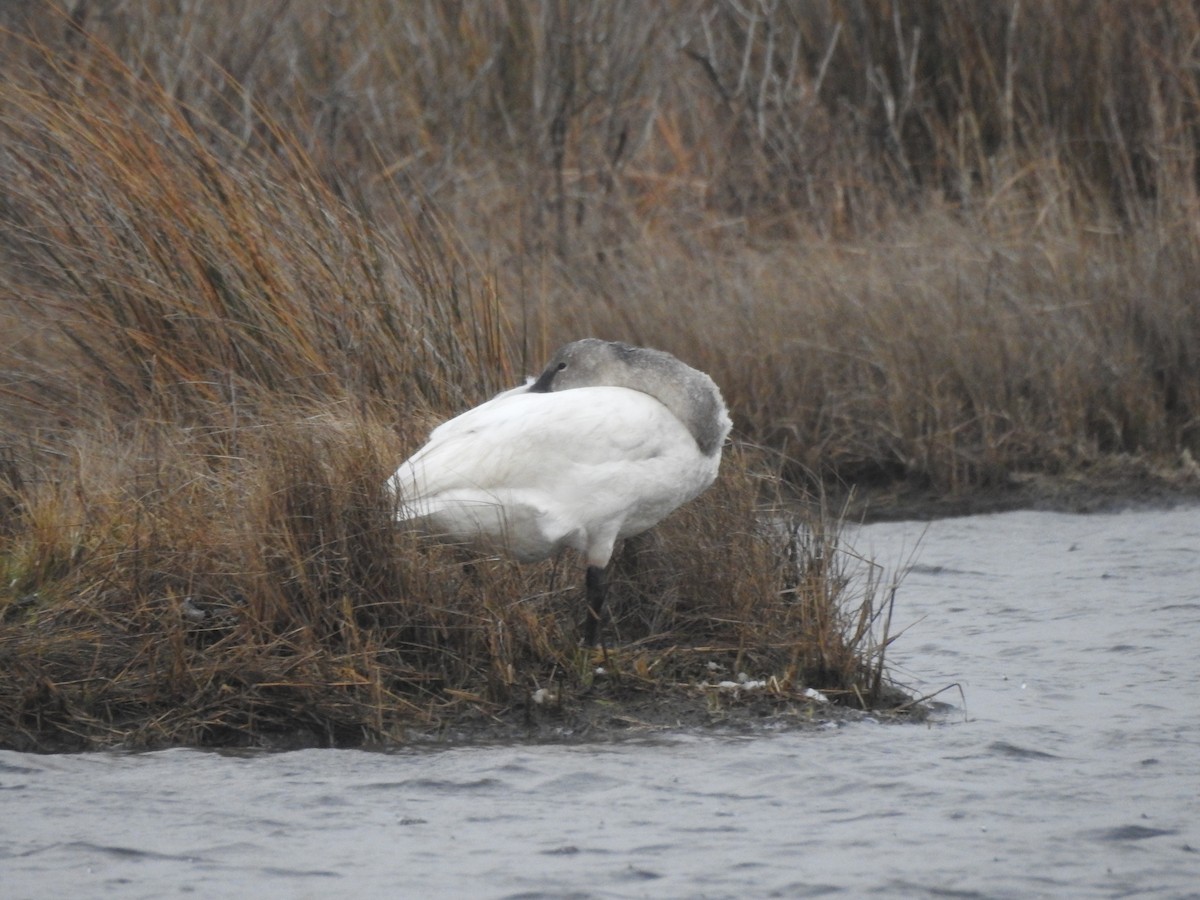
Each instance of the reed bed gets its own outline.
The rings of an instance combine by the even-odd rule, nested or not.
[[[912,488],[961,497],[1030,477],[1152,472],[1172,490],[1196,492],[1200,397],[1196,160],[1200,102],[1193,3],[763,3],[705,2],[287,3],[74,2],[9,5],[1,9],[0,208],[0,742],[25,748],[253,743],[301,731],[329,744],[389,741],[462,723],[572,716],[597,692],[677,700],[718,671],[770,677],[772,702],[798,705],[809,686],[856,707],[895,703],[884,665],[892,590],[877,568],[842,545],[838,517],[814,502],[793,516],[766,511],[783,493]],[[617,559],[608,678],[596,683],[574,649],[580,611],[572,561],[522,568],[429,543],[393,528],[379,484],[435,423],[531,373],[557,344],[586,334],[661,347],[713,374],[734,413],[736,438],[717,486]]]

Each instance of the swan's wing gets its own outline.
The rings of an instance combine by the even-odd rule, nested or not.
[[[441,425],[432,432],[429,442],[400,467],[393,479],[393,486],[410,499],[435,497],[442,492],[467,488],[484,491],[541,488],[552,491],[556,485],[575,476],[582,466],[633,466],[637,461],[672,454],[687,433],[663,405],[647,394],[622,388],[596,387],[544,394],[506,393]]]
[[[398,498],[398,519],[420,519],[437,532],[454,540],[481,541],[527,561],[548,556],[564,545],[586,553],[591,564],[604,565],[617,538],[642,532],[705,488],[715,477],[718,458],[701,454],[689,430],[659,401],[641,392],[615,387],[589,387],[545,394],[518,393],[494,399],[436,428],[427,444],[400,467],[388,484]]]

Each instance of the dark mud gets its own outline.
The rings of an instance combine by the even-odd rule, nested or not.
[[[908,520],[927,521],[936,519],[1024,510],[1085,514],[1137,509],[1172,509],[1179,505],[1200,503],[1200,466],[1186,451],[1178,461],[1157,462],[1137,457],[1116,457],[1062,473],[1027,472],[1010,474],[1000,483],[949,492],[901,481],[884,485],[828,490],[827,506],[844,511],[847,519],[864,523]]]
[[[740,689],[703,685],[656,690],[633,689],[610,684],[564,702],[540,704],[534,702],[493,715],[478,712],[436,729],[412,732],[407,738],[414,743],[571,742],[609,741],[643,737],[657,733],[692,732],[741,735],[754,733],[828,729],[869,718],[879,721],[920,721],[927,717],[934,706],[897,688],[890,689],[879,709],[865,710],[805,695],[803,691],[774,691],[768,688]]]
[[[434,723],[412,725],[382,741],[347,733],[332,735],[307,728],[246,734],[222,748],[285,751],[327,747],[389,749],[399,746],[468,746],[472,745],[613,742],[674,733],[737,735],[832,729],[860,721],[905,722],[923,721],[944,705],[932,698],[919,697],[895,685],[883,685],[873,706],[866,710],[853,700],[787,685],[771,679],[748,679],[742,683],[719,676],[690,683],[661,684],[612,672],[597,676],[592,686],[584,690],[566,686],[532,694],[508,705],[468,705]]]

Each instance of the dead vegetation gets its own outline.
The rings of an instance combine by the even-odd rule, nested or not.
[[[394,740],[471,717],[496,721],[548,696],[565,722],[586,695],[666,696],[722,671],[766,679],[779,704],[801,703],[809,685],[856,707],[892,703],[884,662],[892,587],[839,543],[838,517],[815,505],[796,522],[766,510],[783,488],[910,487],[952,498],[1133,461],[1195,491],[1200,401],[1196,163],[1200,100],[1192,3],[735,3],[731,2],[281,3],[76,2],[10,5],[1,12],[0,174],[0,744],[26,748],[252,743],[301,730],[328,744]],[[565,571],[474,558],[394,531],[378,486],[434,422],[516,382],[559,343],[585,334],[663,347],[715,376],[734,414],[737,438],[718,485],[617,560],[609,676],[595,683],[575,652],[578,600]]]

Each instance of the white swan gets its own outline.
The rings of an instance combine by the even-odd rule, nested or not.
[[[424,447],[401,465],[386,485],[396,501],[397,520],[414,522],[429,533],[510,555],[521,562],[545,559],[570,546],[585,556],[588,614],[584,624],[584,643],[593,647],[606,592],[605,570],[617,540],[642,533],[706,489],[714,481],[731,423],[718,388],[708,376],[662,351],[586,338],[561,347],[535,382],[505,392],[437,427]]]

